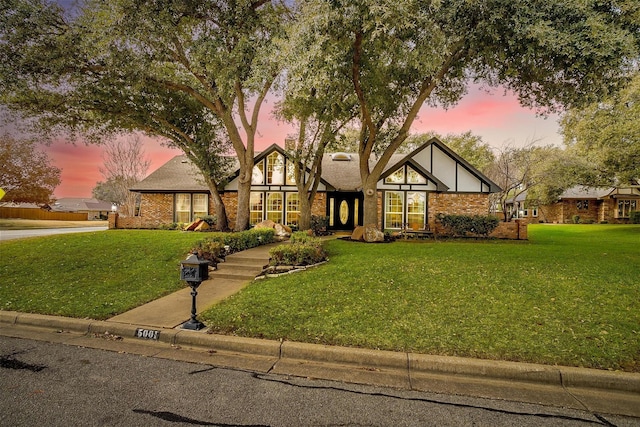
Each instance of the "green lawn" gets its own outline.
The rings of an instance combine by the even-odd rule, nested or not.
[[[366,244],[342,241],[329,241],[330,263],[306,272],[257,282],[223,303],[198,316],[217,332],[248,336],[426,353],[635,371],[640,371],[640,226],[592,225],[530,225],[530,240],[526,242],[500,241],[458,241],[396,242],[392,244]]]
[[[330,262],[307,272],[255,282],[239,294],[198,316],[217,332],[249,336],[437,354],[640,371],[640,226],[592,225],[531,225],[529,242],[458,240],[369,244],[341,241],[328,241]],[[0,243],[0,309],[105,319],[185,286],[179,280],[179,262],[202,234],[171,231],[111,230],[104,232],[73,234],[4,242]]]
[[[185,285],[179,281],[179,264],[195,241],[203,238],[201,233],[184,233],[172,231],[125,230],[101,231],[8,241],[0,243],[0,309],[98,319],[105,319],[177,290]]]

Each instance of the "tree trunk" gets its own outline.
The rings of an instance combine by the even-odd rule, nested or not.
[[[219,193],[216,191],[212,196],[216,218],[216,225],[215,227],[217,231],[227,231],[229,230],[227,214],[226,213],[226,209],[224,204]]]
[[[363,219],[364,220],[363,225],[367,226],[368,225],[373,224],[379,229],[378,206],[378,196],[377,191],[375,185],[371,186],[365,186],[363,189],[364,196],[363,207],[364,208]]]
[[[242,231],[249,228],[250,218],[250,204],[251,180],[253,165],[252,163],[248,172],[241,170],[238,182],[238,200],[236,220],[234,227],[234,231]]]
[[[300,192],[300,189],[298,193],[299,194],[300,210],[299,225],[299,230],[307,230],[311,228],[311,203],[312,203],[309,199],[308,195]]]

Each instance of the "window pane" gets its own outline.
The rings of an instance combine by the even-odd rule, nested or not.
[[[175,222],[191,222],[191,199],[190,194],[182,193],[176,193],[175,196]]]
[[[286,198],[287,201],[286,206],[286,225],[299,225],[299,217],[300,213],[299,200],[298,193],[287,193]]]
[[[294,185],[296,184],[295,179],[295,169],[293,163],[288,160],[287,159],[286,165],[287,169],[286,178],[286,185]]]
[[[208,215],[208,194],[193,194],[193,214],[194,218],[197,217],[201,218]]]
[[[404,183],[404,167],[402,167],[385,179],[385,183],[396,184]]]
[[[250,192],[250,225],[254,225],[262,222],[263,218],[263,193],[259,192]]]
[[[407,221],[410,227],[416,229],[421,229],[425,226],[426,202],[426,193],[422,192],[407,192]]]
[[[284,185],[284,160],[283,156],[276,152],[275,152],[267,156],[267,184],[272,185]]]
[[[283,193],[275,192],[271,193],[267,193],[267,219],[281,224],[283,217]]]
[[[397,229],[402,228],[404,207],[403,192],[385,192],[385,228],[395,228]]]
[[[261,161],[259,163],[255,164],[252,173],[252,184],[256,185],[260,185],[265,183],[264,180],[264,163],[265,162]]]
[[[411,167],[407,167],[407,183],[412,184],[426,184],[427,182],[426,178],[421,175],[413,169]]]

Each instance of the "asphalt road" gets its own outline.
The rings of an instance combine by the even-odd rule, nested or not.
[[[88,232],[103,231],[109,228],[105,226],[101,226],[97,227],[88,227],[66,228],[35,229],[19,230],[0,230],[0,241],[10,240],[23,238],[45,236],[50,235],[71,233]]]
[[[220,368],[208,365],[181,362],[16,338],[0,337],[0,425],[23,426],[45,425],[54,426],[354,426],[640,426],[640,419],[593,414],[588,412],[501,401],[357,385]]]

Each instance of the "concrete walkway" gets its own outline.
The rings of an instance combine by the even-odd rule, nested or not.
[[[215,304],[236,293],[251,283],[269,262],[269,250],[282,243],[274,243],[254,248],[227,256],[226,261],[217,265],[217,270],[209,272],[209,279],[203,282],[197,289],[197,312],[200,313]],[[111,318],[106,321],[167,329],[176,328],[191,318],[191,287],[186,287],[181,290]]]

